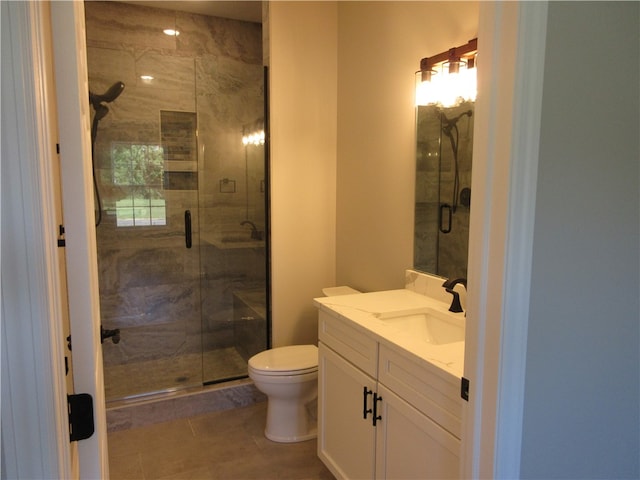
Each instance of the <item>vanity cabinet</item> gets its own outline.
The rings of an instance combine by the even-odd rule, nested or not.
[[[461,404],[459,394],[454,387],[401,351],[383,343],[342,319],[320,310],[319,320],[318,456],[338,479],[438,479],[459,477],[460,425]]]
[[[375,462],[373,454],[375,450],[376,430],[372,425],[371,413],[367,414],[367,419],[363,418],[364,403],[363,396],[366,388],[368,392],[376,391],[376,381],[348,362],[321,342],[319,352],[319,417],[318,455],[337,478],[352,479],[373,479],[375,472]],[[366,404],[371,405],[370,400]]]
[[[378,408],[378,414],[381,418],[377,423],[375,456],[376,460],[375,479],[450,479],[459,478],[459,462],[460,440],[444,429],[383,385],[379,383],[377,388],[378,394],[382,399]]]

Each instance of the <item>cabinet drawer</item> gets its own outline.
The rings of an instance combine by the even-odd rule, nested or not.
[[[426,367],[425,362],[421,363],[402,355],[385,345],[380,345],[378,379],[384,385],[458,438],[461,434],[461,423],[462,401],[460,397],[460,384],[448,381],[431,369]]]
[[[341,355],[350,362],[366,373],[375,378],[377,374],[377,363],[378,345],[377,341],[351,325],[348,321],[333,316],[321,311],[319,313],[319,340]]]

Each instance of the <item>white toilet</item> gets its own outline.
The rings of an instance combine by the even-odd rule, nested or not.
[[[317,437],[315,404],[317,397],[318,359],[318,348],[314,345],[295,345],[275,348],[258,353],[248,360],[248,373],[256,388],[268,396],[267,416],[265,436],[272,441],[287,443],[304,441]],[[332,287],[322,290],[328,296],[361,293],[349,287]]]
[[[249,376],[254,382],[257,388],[268,396],[267,417],[265,432],[265,436],[271,440],[278,442],[297,442],[315,438],[317,434],[315,420],[306,407],[317,398],[318,358],[318,351],[316,345],[297,345],[276,348],[259,353],[249,359]]]

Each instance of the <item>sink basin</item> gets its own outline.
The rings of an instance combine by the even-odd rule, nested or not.
[[[387,316],[381,320],[386,324],[413,337],[431,344],[438,345],[447,344],[455,342],[464,341],[464,319],[429,310],[424,312],[404,314],[396,316]]]

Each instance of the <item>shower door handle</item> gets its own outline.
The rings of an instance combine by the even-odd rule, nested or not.
[[[440,232],[446,234],[451,232],[452,222],[452,209],[451,205],[445,203],[440,205],[439,212],[439,219],[438,217],[439,224],[439,228]],[[444,216],[444,209],[448,210],[448,217],[447,226],[445,227],[443,222]]]
[[[186,248],[189,248],[188,249],[192,247],[192,231],[191,218],[191,214],[190,210],[185,210],[185,216],[184,214],[185,222],[185,238]]]

